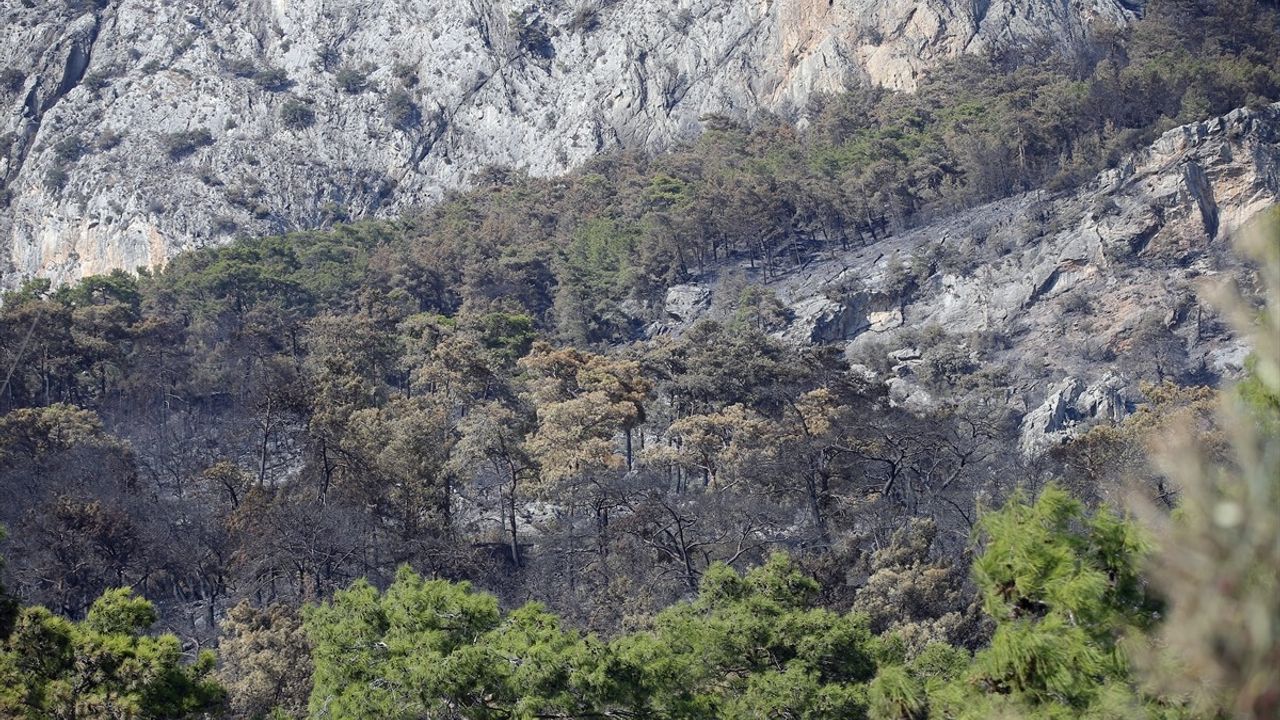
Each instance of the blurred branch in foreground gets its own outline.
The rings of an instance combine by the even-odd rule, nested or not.
[[[1215,458],[1191,427],[1169,434],[1157,456],[1162,469],[1181,487],[1183,501],[1171,517],[1136,499],[1141,511],[1155,529],[1159,548],[1154,575],[1170,605],[1160,638],[1167,656],[1152,664],[1154,678],[1168,690],[1183,693],[1206,711],[1225,711],[1229,716],[1250,720],[1280,717],[1280,210],[1273,209],[1241,236],[1241,247],[1258,262],[1258,288],[1266,301],[1260,306],[1246,302],[1238,291],[1224,292],[1219,304],[1241,334],[1254,337],[1255,349],[1248,377],[1232,391],[1224,392],[1218,420],[1230,444],[1224,458]]]

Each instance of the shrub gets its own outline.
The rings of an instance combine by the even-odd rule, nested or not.
[[[227,216],[218,215],[211,218],[211,229],[216,234],[228,235],[233,234],[239,229],[238,223],[234,219]]]
[[[544,23],[541,19],[527,17],[527,14],[513,11],[509,17],[510,25],[517,39],[521,50],[537,57],[550,58],[554,53],[554,49]]]
[[[1082,292],[1078,291],[1066,295],[1062,300],[1061,307],[1063,312],[1067,314],[1080,314],[1085,315],[1092,314],[1093,308],[1088,296]]]
[[[113,129],[108,128],[99,135],[95,143],[96,149],[103,151],[112,149],[119,145],[124,136]]]
[[[345,93],[354,95],[363,92],[368,86],[368,73],[366,69],[349,66],[345,66],[340,69],[336,75],[335,80],[339,88]]]
[[[315,123],[315,113],[308,102],[293,98],[289,98],[282,106],[280,110],[280,116],[285,125],[290,128],[296,130],[306,129]]]
[[[406,129],[416,126],[420,120],[419,110],[408,92],[402,89],[396,89],[389,94],[386,100],[386,111],[389,122],[395,127],[401,129]]]
[[[917,288],[917,278],[912,269],[904,262],[900,256],[896,255],[889,259],[884,270],[882,290],[887,294],[894,297],[907,298],[911,297]]]
[[[265,90],[273,92],[282,91],[288,89],[292,84],[292,82],[284,70],[277,68],[267,68],[254,73],[252,77],[253,81],[260,87]]]
[[[81,85],[94,92],[96,92],[106,87],[110,82],[112,75],[111,70],[100,70],[86,74],[81,81]]]
[[[922,362],[918,372],[923,380],[932,387],[943,388],[955,385],[962,379],[978,370],[978,366],[967,347],[948,342],[939,344],[922,352]]]
[[[178,160],[195,152],[199,149],[213,144],[214,140],[208,129],[200,128],[192,130],[180,131],[166,134],[162,138],[162,145],[165,151],[172,160]]]
[[[56,192],[64,187],[68,179],[68,173],[62,166],[54,166],[47,171],[44,180],[44,185],[46,189],[52,192]]]
[[[224,66],[227,71],[238,77],[245,78],[253,78],[258,71],[258,67],[253,61],[242,58],[234,58],[227,61]]]
[[[599,25],[599,8],[589,4],[584,4],[577,8],[571,21],[569,27],[571,32],[582,32],[587,33],[596,29]]]
[[[79,137],[74,135],[64,138],[54,145],[54,154],[61,163],[72,163],[79,159],[86,153],[87,149]]]
[[[0,72],[0,90],[7,92],[16,92],[20,90],[25,80],[24,74],[15,68],[6,68]]]
[[[402,62],[398,62],[393,65],[392,74],[402,83],[407,87],[414,87],[418,82],[417,66],[413,64]]]

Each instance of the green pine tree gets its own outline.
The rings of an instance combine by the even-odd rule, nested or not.
[[[92,605],[84,622],[72,622],[38,606],[23,609],[10,636],[0,648],[0,717],[28,720],[114,720],[118,718],[169,720],[192,717],[218,707],[224,694],[219,686],[207,678],[215,663],[212,653],[203,653],[194,665],[184,665],[182,649],[176,636],[145,634],[157,618],[153,606],[127,589],[108,590]]]
[[[989,646],[978,652],[964,677],[935,690],[931,698],[931,717],[982,718],[1000,716],[1063,718],[1090,717],[1141,717],[1168,714],[1175,710],[1143,695],[1131,671],[1125,640],[1139,642],[1159,617],[1159,601],[1151,595],[1140,571],[1149,546],[1137,524],[1105,510],[1090,511],[1060,488],[1050,486],[1033,502],[1016,495],[1002,509],[986,514],[978,525],[986,546],[972,568],[986,612],[997,624]]]

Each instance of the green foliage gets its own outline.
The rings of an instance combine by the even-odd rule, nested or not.
[[[608,219],[591,220],[580,228],[563,255],[558,271],[560,280],[556,300],[559,328],[566,339],[582,344],[622,340],[630,335],[629,319],[620,306],[631,292],[634,270],[629,261],[641,235],[639,229],[633,226],[625,226]]]
[[[889,666],[879,672],[869,688],[870,717],[876,720],[900,719],[907,720],[926,717],[927,702],[925,698],[924,690],[918,680],[913,677],[902,666]]]
[[[65,302],[80,306],[92,306],[118,305],[136,319],[141,303],[141,295],[136,277],[122,270],[113,270],[108,274],[85,277],[79,284],[59,288],[55,297]]]
[[[739,327],[745,327],[760,333],[771,333],[785,328],[791,318],[789,309],[779,300],[775,293],[758,285],[747,285],[739,295],[733,324]]]
[[[855,718],[865,715],[865,684],[875,672],[865,618],[812,608],[816,585],[781,554],[743,577],[721,565],[705,574],[698,598],[660,613],[651,630],[623,637],[610,644],[561,628],[558,620],[534,603],[502,616],[493,597],[473,591],[468,584],[425,579],[404,568],[384,594],[361,582],[306,613],[306,629],[315,647],[316,674],[310,707],[331,717],[420,717],[424,715],[470,718],[576,716],[612,713],[669,718],[756,717]]]
[[[407,130],[417,126],[421,119],[420,111],[412,96],[402,88],[394,88],[387,95],[385,101],[385,108],[388,121],[393,127],[403,130]]]
[[[311,316],[324,310],[350,307],[352,295],[366,276],[369,256],[375,246],[398,231],[394,223],[367,222],[337,228],[330,231],[302,232],[284,236],[242,240],[230,245],[182,255],[174,260],[172,270],[156,277],[156,284],[164,291],[177,293],[184,303],[200,314],[217,314],[230,311],[240,315],[248,313],[256,306],[274,306]]]
[[[106,68],[101,70],[96,70],[85,74],[81,82],[83,86],[94,92],[100,91],[111,83],[113,77],[117,71],[113,68]]]
[[[496,360],[501,364],[509,366],[529,352],[536,336],[533,318],[525,314],[495,312],[482,315],[477,321],[481,342],[485,348],[493,353]]]
[[[72,163],[79,159],[87,152],[87,148],[79,137],[74,135],[71,135],[64,138],[54,145],[54,153],[56,158],[60,161],[66,163]]]
[[[656,616],[653,630],[620,639],[615,645],[621,662],[643,691],[635,701],[655,716],[677,718],[724,717],[774,717],[781,713],[810,718],[855,718],[865,715],[865,684],[876,671],[870,652],[871,637],[865,617],[812,608],[818,584],[804,575],[783,555],[775,555],[764,565],[742,576],[722,565],[710,567],[704,575],[695,601],[674,606]]]
[[[104,432],[100,418],[93,411],[66,404],[54,404],[44,407],[22,408],[0,417],[0,460],[6,470],[22,468],[21,461],[30,461],[36,468],[49,463],[53,457],[60,453],[75,451],[81,453],[95,445],[114,448],[115,442]],[[107,471],[107,465],[99,463],[96,469],[99,473]]]
[[[5,294],[5,305],[0,314],[0,359],[14,371],[8,378],[7,394],[12,406],[35,405],[38,397],[46,404],[60,402],[82,402],[87,394],[104,391],[114,380],[128,351],[132,325],[139,317],[140,299],[135,280],[125,272],[116,271],[109,275],[86,278],[80,285],[65,287],[51,293],[48,281],[30,281],[14,292]]]
[[[62,189],[66,184],[69,178],[68,172],[62,166],[54,166],[49,169],[45,175],[43,184],[46,190],[56,193]]]
[[[1263,380],[1257,371],[1258,361],[1255,356],[1248,359],[1246,365],[1247,374],[1236,386],[1236,390],[1242,402],[1256,413],[1260,421],[1274,423],[1276,418],[1280,416],[1280,392],[1275,389],[1277,384],[1273,382],[1268,383]]]
[[[343,92],[353,95],[363,92],[368,86],[369,69],[364,66],[344,65],[335,76],[335,82]]]
[[[1081,504],[1057,487],[1048,487],[1033,504],[1015,496],[1001,510],[985,514],[979,528],[987,540],[985,550],[974,562],[974,574],[986,611],[998,624],[989,647],[976,654],[967,682],[981,694],[996,693],[1011,708],[1023,708],[1027,713],[1093,713],[1118,699],[1136,707],[1142,701],[1130,677],[1129,659],[1121,643],[1123,636],[1148,630],[1158,617],[1159,606],[1151,597],[1139,570],[1149,546],[1136,525],[1102,509],[1090,514]]]
[[[596,705],[609,678],[601,664],[603,648],[596,640],[560,628],[558,621],[536,605],[528,605],[503,618],[494,597],[473,591],[467,583],[426,580],[404,567],[382,595],[363,582],[335,595],[333,601],[308,610],[305,625],[314,647],[315,677],[311,701],[312,712],[335,718],[413,718],[426,716],[480,718],[527,718],[585,712]]]
[[[135,718],[156,720],[195,717],[216,707],[222,700],[222,690],[206,677],[213,668],[213,655],[204,653],[194,665],[184,665],[178,639],[171,635],[152,636],[144,634],[156,619],[151,605],[125,588],[107,592],[92,606],[85,621],[76,624],[39,607],[26,608],[20,614],[15,629],[0,648],[0,715],[26,720]]]

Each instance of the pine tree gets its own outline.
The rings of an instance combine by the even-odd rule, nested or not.
[[[243,601],[229,611],[221,626],[218,678],[228,691],[230,709],[233,717],[253,720],[270,717],[280,719],[305,717],[307,699],[311,682],[311,648],[302,629],[301,619],[297,610],[283,604],[257,609]]]
[[[800,717],[817,719],[865,717],[866,683],[875,672],[866,617],[855,614],[844,615],[813,607],[818,583],[801,573],[788,557],[777,553],[765,564],[741,575],[724,565],[712,565],[703,576],[697,599],[665,610],[656,617],[653,629],[621,639],[614,645],[625,673],[644,694],[632,699],[640,715],[673,718],[749,718]]]
[[[424,579],[406,567],[401,569],[393,583],[384,594],[362,581],[335,595],[332,601],[306,611],[305,628],[314,648],[315,675],[310,702],[311,713],[338,720],[372,718],[514,718],[522,720],[548,716],[579,716],[605,706],[611,674],[606,670],[604,648],[594,639],[560,627],[558,620],[534,603],[503,617],[493,596],[473,590],[469,584]]]
[[[1148,631],[1158,618],[1159,603],[1151,595],[1139,570],[1150,546],[1136,524],[1103,509],[1091,513],[1059,487],[1048,486],[1033,503],[1017,494],[1000,510],[986,514],[978,525],[987,545],[972,568],[985,611],[997,624],[990,646],[978,652],[965,679],[938,690],[930,700],[934,711],[946,717],[987,717],[1004,713],[1051,717],[1105,716],[1112,713],[1141,717],[1146,700],[1137,689],[1122,638]]]
[[[211,653],[203,653],[194,665],[183,665],[181,645],[175,636],[145,634],[157,618],[153,605],[126,589],[109,590],[92,605],[84,622],[72,622],[41,607],[24,608],[11,635],[0,649],[0,717],[33,720],[68,717],[77,720],[110,720],[125,718],[176,720],[200,715],[215,708],[222,702],[223,690],[208,677],[215,661]]]

